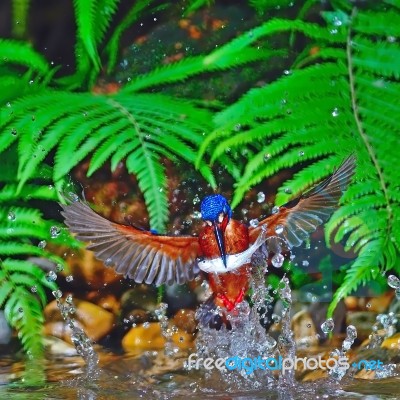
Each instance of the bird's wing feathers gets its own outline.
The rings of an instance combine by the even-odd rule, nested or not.
[[[196,237],[183,236],[173,237],[153,234],[147,231],[142,231],[136,228],[111,222],[97,214],[86,204],[79,200],[68,205],[61,205],[63,209],[62,214],[65,218],[65,223],[69,228],[71,232],[76,233],[78,239],[91,243],[87,248],[93,251],[96,257],[109,265],[113,265],[117,273],[121,273],[139,283],[143,282],[149,284],[154,283],[158,286],[165,283],[170,284],[176,283],[180,284],[193,279],[198,271],[196,258],[202,254]]]
[[[256,228],[250,228],[250,240],[253,241],[257,238],[260,232],[261,226],[267,226],[267,236],[283,236],[290,247],[299,246],[319,225],[328,220],[331,214],[337,209],[339,200],[349,183],[355,168],[355,158],[350,155],[342,164],[331,176],[306,193],[296,200],[288,203],[284,206],[280,208],[278,213],[272,215],[261,221]]]

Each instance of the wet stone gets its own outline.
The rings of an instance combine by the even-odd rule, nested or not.
[[[156,322],[146,323],[147,324],[131,328],[122,340],[122,346],[125,351],[140,353],[147,350],[160,350],[165,348],[167,342],[166,339],[162,333],[160,323]],[[171,339],[174,346],[183,349],[193,348],[194,344],[193,340],[194,336],[178,329],[171,335]]]
[[[195,332],[197,329],[197,324],[195,318],[195,312],[194,310],[186,309],[181,309],[174,315],[173,320],[174,325],[178,328],[186,332],[191,334]]]
[[[102,338],[112,330],[114,326],[114,315],[100,307],[92,303],[86,301],[74,299],[74,304],[76,308],[74,317],[78,324],[82,326],[82,328],[90,339],[96,341]],[[55,300],[47,305],[44,312],[46,321],[44,332],[46,334],[58,337],[70,343],[71,343],[71,331],[66,322],[62,318],[56,302]]]
[[[301,347],[307,347],[314,346],[318,344],[318,340],[316,326],[315,328],[311,315],[307,311],[303,310],[296,313],[292,318],[291,327],[293,331],[295,340],[297,345]]]

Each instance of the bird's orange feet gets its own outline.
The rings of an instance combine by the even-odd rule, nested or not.
[[[244,289],[242,288],[239,294],[236,298],[234,302],[230,301],[225,294],[219,293],[217,295],[218,298],[223,302],[224,306],[228,311],[232,311],[234,307],[238,304],[243,301],[245,293]]]

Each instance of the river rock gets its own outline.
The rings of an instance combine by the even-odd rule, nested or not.
[[[160,350],[164,348],[166,344],[166,339],[162,334],[160,324],[156,321],[151,323],[146,323],[136,327],[131,328],[122,340],[122,346],[125,351],[130,352],[138,352],[138,353],[149,350]],[[194,346],[193,342],[194,336],[177,328],[177,332],[172,335],[172,342],[181,349],[186,349],[191,348]]]
[[[93,290],[98,290],[115,283],[123,279],[122,275],[116,273],[113,268],[105,267],[104,263],[96,259],[93,252],[85,249],[81,249],[73,252],[73,254],[67,253],[66,260],[69,266],[69,271],[63,271],[62,274],[66,277],[71,275],[74,279],[68,282],[69,287],[89,288]]]
[[[10,342],[12,335],[12,330],[9,325],[4,315],[4,311],[0,311],[0,345],[6,345]]]
[[[85,299],[92,303],[93,303],[110,312],[116,315],[120,309],[120,303],[117,299],[115,295],[110,293],[105,293],[102,291],[92,291],[87,294]]]
[[[121,300],[121,307],[123,315],[135,309],[141,309],[150,312],[152,312],[159,308],[158,295],[157,289],[151,286],[143,284],[136,284],[133,288],[127,291],[122,295]]]
[[[346,325],[354,325],[357,330],[357,339],[362,341],[368,338],[372,331],[372,327],[376,321],[377,313],[368,311],[355,311],[351,312],[348,312],[346,316]]]
[[[293,316],[291,324],[294,335],[295,340],[297,345],[303,347],[309,347],[318,344],[318,340],[317,331],[315,327],[311,315],[305,310],[303,310],[298,312]]]
[[[197,330],[197,325],[195,317],[195,311],[190,309],[181,309],[174,315],[173,320],[174,325],[178,328],[187,333],[192,334]]]
[[[392,350],[400,350],[400,333],[398,333],[386,339],[385,339],[381,345],[381,347],[386,348]]]
[[[387,311],[393,299],[394,295],[394,291],[390,291],[378,297],[372,298],[369,300],[366,306],[369,311],[379,313],[383,313]]]
[[[76,309],[75,314],[70,316],[76,320],[76,324],[82,328],[90,339],[94,341],[97,341],[102,338],[110,332],[114,326],[114,315],[100,307],[92,303],[82,300],[74,299],[74,304]],[[46,322],[44,330],[45,334],[58,337],[72,344],[70,336],[71,332],[69,327],[62,318],[59,310],[58,310],[56,301],[55,300],[46,306],[44,313],[45,313]]]

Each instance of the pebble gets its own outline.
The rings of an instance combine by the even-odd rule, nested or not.
[[[296,343],[300,347],[306,347],[313,346],[318,344],[318,340],[316,327],[314,325],[311,315],[305,310],[301,310],[295,314],[292,318],[291,325]]]
[[[115,319],[113,314],[94,304],[83,300],[74,299],[76,310],[75,314],[72,316],[83,329],[89,338],[94,341],[98,341],[106,335],[113,329]],[[46,306],[44,313],[47,322],[46,322],[44,330],[45,334],[57,337],[66,341],[72,343],[70,336],[71,331],[61,316],[60,312],[57,307],[56,301],[54,300]]]
[[[122,346],[125,351],[141,353],[142,351],[153,350],[160,350],[165,347],[166,341],[161,331],[160,324],[157,322],[146,323],[146,328],[142,325],[132,328],[128,332],[124,337],[122,341]],[[172,336],[173,343],[181,349],[188,349],[194,347],[194,336],[179,329]]]
[[[173,320],[174,325],[185,332],[192,334],[197,331],[197,326],[195,318],[195,311],[188,309],[181,309],[174,315]]]
[[[392,350],[400,350],[400,333],[396,333],[396,334],[384,340],[381,346],[381,347],[386,348]]]

